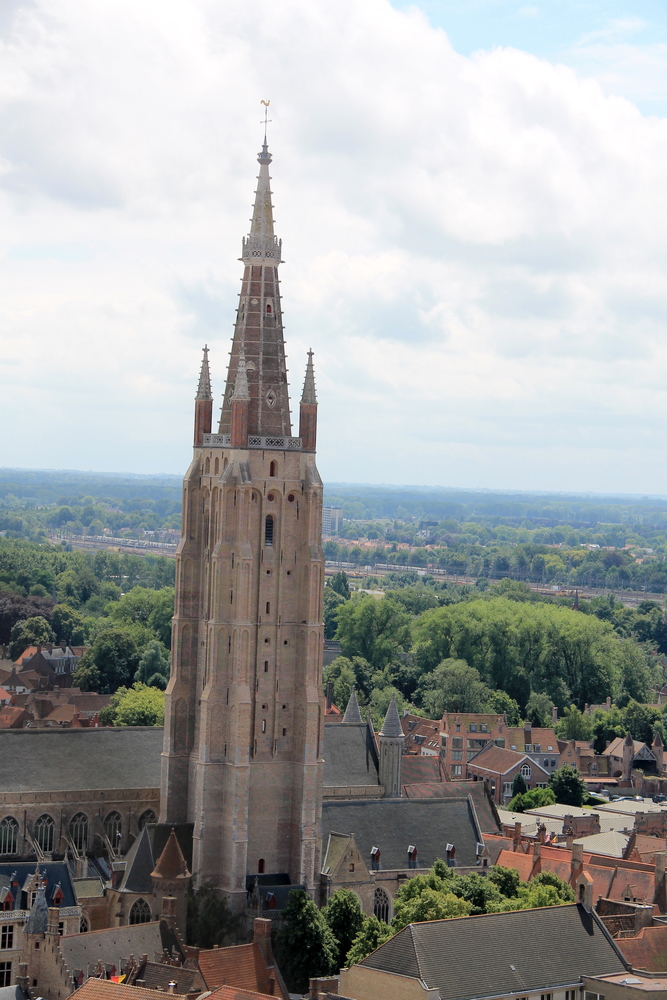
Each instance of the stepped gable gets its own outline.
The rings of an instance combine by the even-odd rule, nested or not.
[[[159,920],[145,923],[92,931],[82,934],[60,936],[60,952],[69,973],[75,982],[92,974],[95,967],[99,961],[110,967],[115,966],[120,975],[120,969],[129,960],[131,955],[138,956],[146,954],[152,959],[159,958],[162,953],[162,945]]]
[[[163,731],[161,727],[111,727],[107,728],[0,730],[0,759],[3,763],[3,792],[51,792],[105,789],[159,789]]]
[[[438,990],[441,1000],[467,1000],[471,997],[532,993],[553,989],[555,984],[578,982],[582,973],[600,975],[624,972],[626,967],[596,916],[577,904],[508,912],[410,924],[361,962],[361,966],[421,981],[427,989]],[[545,947],[545,942],[557,942],[559,948]]]

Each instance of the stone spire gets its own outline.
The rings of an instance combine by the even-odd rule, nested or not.
[[[313,360],[313,350],[308,350],[308,358],[301,403],[306,404],[317,405],[317,400],[314,373]]]
[[[203,356],[200,373],[198,388],[196,398],[198,400],[210,400],[213,398],[211,388],[209,362],[208,358],[209,350],[206,344],[203,350]]]
[[[300,407],[299,435],[301,439],[303,451],[316,451],[317,427],[317,400],[314,375],[313,360],[313,351],[309,350],[303,390]]]
[[[353,687],[352,689],[343,719],[343,723],[348,724],[361,724],[363,720],[362,720],[360,712],[355,689]]]
[[[203,349],[203,356],[195,402],[194,437],[193,443],[195,448],[202,447],[204,434],[210,434],[212,427],[212,419],[213,399],[211,389],[207,344]]]
[[[394,697],[392,697],[384,719],[383,725],[379,735],[390,738],[403,737],[403,734],[396,702]]]
[[[248,433],[253,436],[288,437],[292,435],[278,273],[281,258],[281,241],[275,237],[269,168],[272,158],[265,138],[258,160],[260,166],[249,236],[242,241],[242,260],[245,266],[219,427],[220,434],[231,434],[232,405],[241,355],[245,357],[247,386],[250,402],[248,409]]]

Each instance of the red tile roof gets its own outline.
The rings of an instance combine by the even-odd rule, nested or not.
[[[441,782],[445,779],[441,769],[439,756],[419,755],[403,755],[401,762],[402,783],[409,784],[432,782]]]
[[[258,944],[254,942],[250,944],[206,950],[201,950],[199,954],[199,966],[208,988],[213,989],[220,986],[228,985],[269,995],[271,991],[271,981],[266,961]]]
[[[656,972],[662,972],[667,971],[667,926],[643,927],[634,938],[620,938],[615,942],[627,960],[634,969]]]
[[[251,991],[231,986],[223,986],[211,992],[207,1000],[237,1000],[265,1000],[266,994]]]
[[[499,747],[490,743],[469,762],[469,767],[481,768],[500,775],[506,774],[521,763],[526,758],[526,754]],[[528,758],[530,765],[542,769]]]
[[[76,992],[78,1000],[156,1000],[156,990],[122,984],[95,978],[89,978]]]

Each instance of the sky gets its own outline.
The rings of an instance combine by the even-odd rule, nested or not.
[[[271,99],[269,134],[277,234],[283,239],[282,291],[293,410],[296,419],[307,349],[314,349],[320,408],[318,463],[325,481],[596,492],[667,494],[667,6],[648,0],[552,0],[526,4],[492,0],[427,0],[415,5],[374,0],[0,0],[0,466],[156,473],[185,473],[191,454],[193,402],[203,343],[210,345],[215,412],[220,404],[241,274],[240,245],[248,229],[261,138],[262,99]]]

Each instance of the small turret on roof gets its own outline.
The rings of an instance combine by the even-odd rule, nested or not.
[[[343,724],[361,724],[363,720],[362,720],[360,712],[355,689],[353,687],[350,696],[343,719]]]
[[[152,878],[169,879],[187,879],[191,877],[174,829],[172,828],[170,835],[151,875]]]
[[[34,902],[31,908],[28,920],[25,926],[26,933],[31,934],[45,934],[48,926],[48,905],[46,899],[44,886],[41,884]]]
[[[663,747],[663,742],[659,731],[657,729],[654,734],[653,747]]]
[[[400,719],[395,699],[392,695],[392,697],[379,735],[390,738],[402,737],[403,735]]]
[[[232,401],[243,401],[250,400],[250,395],[248,383],[246,362],[244,349],[242,349],[240,354],[237,372],[233,391]]]
[[[208,356],[209,350],[206,344],[203,349],[203,356],[196,398],[198,400],[208,400],[212,399],[212,394],[210,376],[210,372]]]
[[[628,731],[625,738],[624,743],[625,746],[634,746],[634,742],[631,734],[630,731]]]
[[[314,378],[313,351],[309,349],[301,403],[313,405],[317,403],[316,387]]]

